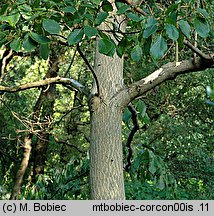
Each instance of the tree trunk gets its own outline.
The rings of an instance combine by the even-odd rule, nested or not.
[[[43,125],[37,135],[37,139],[35,144],[34,155],[34,159],[33,172],[32,181],[35,182],[36,180],[36,176],[44,173],[44,170],[46,158],[46,152],[48,147],[49,139],[49,128],[52,122],[52,117],[54,110],[54,106],[56,94],[56,85],[54,84],[50,84],[50,86],[45,86],[45,87],[42,91],[38,99],[34,109],[34,116],[35,120]],[[53,49],[53,51],[50,57],[49,62],[50,66],[45,78],[52,78],[57,76],[59,69],[60,53]]]
[[[100,91],[100,96],[94,95],[91,101],[91,128],[90,161],[90,177],[91,195],[91,199],[125,199],[123,169],[122,139],[122,109],[116,97],[114,97],[123,86],[123,59],[120,58],[115,54],[113,58],[102,55],[97,50],[95,57],[95,71],[98,80]]]
[[[32,136],[31,134],[27,134],[24,141],[24,150],[23,157],[19,170],[17,172],[15,183],[13,189],[13,191],[10,198],[12,200],[18,199],[20,193],[21,185],[23,181],[23,178],[27,168],[30,156],[32,146],[31,145],[31,140]]]

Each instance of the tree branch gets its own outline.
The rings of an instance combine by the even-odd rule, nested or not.
[[[195,46],[188,41],[189,40],[184,40],[184,44],[189,48],[200,57],[203,59],[208,60],[210,60],[212,55],[210,56],[205,54]]]
[[[134,6],[134,9],[139,13],[145,16],[147,16],[147,13],[145,12],[139,7],[135,5],[130,1],[128,0],[124,0],[125,3],[129,5]]]
[[[175,63],[176,62],[170,62],[164,65],[160,68],[151,74],[147,76],[147,77],[140,80],[121,90],[116,97],[116,98],[120,100],[121,102],[122,107],[124,107],[128,104],[135,98],[141,95],[150,90],[156,86],[169,79],[175,79],[175,77],[181,74],[183,74],[191,72],[201,71],[214,66],[214,59],[212,58],[213,54],[208,58],[205,59],[197,58],[195,64],[192,59],[179,62]]]
[[[132,115],[132,121],[134,126],[131,131],[129,135],[127,140],[126,145],[128,149],[127,163],[124,169],[127,171],[128,171],[131,166],[131,160],[133,152],[131,145],[131,143],[134,137],[134,134],[139,130],[139,126],[137,116],[137,112],[133,105],[130,103],[128,106],[128,108]]]
[[[82,52],[79,46],[79,44],[77,44],[77,50],[80,55],[90,70],[91,71],[96,83],[97,89],[97,93],[99,97],[100,94],[100,89],[98,79],[93,69],[85,56]]]
[[[87,95],[88,95],[89,90],[81,84],[75,80],[73,79],[67,78],[55,77],[53,78],[47,78],[43,80],[33,82],[17,86],[11,87],[4,86],[0,85],[0,92],[7,92],[12,93],[21,91],[33,88],[43,87],[44,86],[48,86],[51,84],[61,84],[65,86],[66,88],[66,85],[69,85],[78,90],[82,92]]]

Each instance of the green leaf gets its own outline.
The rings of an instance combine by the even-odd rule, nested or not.
[[[130,6],[128,5],[123,5],[120,7],[119,8],[117,12],[118,15],[120,15],[124,13],[130,9]]]
[[[119,57],[121,58],[125,52],[127,48],[128,44],[127,46],[127,39],[126,41],[125,36],[118,44],[116,47],[116,51]]]
[[[141,115],[143,118],[145,116],[147,108],[146,103],[145,105],[144,101],[140,100],[139,99],[136,105],[136,108],[137,110]]]
[[[143,38],[147,38],[149,37],[156,32],[158,28],[157,24],[157,20],[154,18],[148,18],[147,21],[146,27],[143,34]]]
[[[165,186],[163,175],[162,177],[161,175],[158,181],[158,187],[161,191],[162,190],[166,187]]]
[[[167,44],[164,38],[160,35],[152,45],[150,50],[151,54],[154,59],[160,59],[164,54],[167,49]]]
[[[103,11],[109,12],[113,11],[113,7],[111,3],[107,1],[103,1],[102,6]]]
[[[142,17],[140,17],[134,13],[130,12],[126,14],[128,18],[136,22],[140,22],[142,19]]]
[[[30,32],[30,37],[35,41],[40,44],[45,44],[50,42],[50,39],[44,36],[42,36],[36,33],[32,32]]]
[[[114,44],[113,40],[109,39],[102,38],[104,39],[100,39],[98,43],[99,52],[105,55],[113,57],[114,53],[115,53],[116,47],[115,42]]]
[[[49,56],[50,50],[49,45],[47,44],[41,44],[39,48],[39,53],[41,57],[45,60],[47,60]]]
[[[25,35],[23,43],[23,48],[27,51],[29,52],[35,49],[37,45],[37,44],[29,35],[28,33],[27,35]]]
[[[89,38],[93,37],[91,36],[96,36],[98,33],[97,28],[89,26],[85,26],[84,30],[84,34]]]
[[[14,27],[17,23],[19,21],[20,15],[18,11],[14,11],[13,14],[12,14],[8,16],[3,16],[5,15],[0,16],[0,21],[3,21],[4,23],[4,21],[9,23],[10,25]]]
[[[203,17],[206,18],[210,17],[209,16],[208,12],[204,9],[200,8],[197,8],[198,13]]]
[[[75,7],[71,6],[69,6],[62,8],[62,11],[66,13],[74,13],[76,11]]]
[[[190,38],[190,33],[191,29],[189,23],[186,21],[182,20],[181,19],[178,23],[182,32],[186,37]]]
[[[124,111],[123,117],[123,121],[126,123],[128,123],[129,122],[132,115],[128,108],[126,107]]]
[[[135,61],[140,61],[142,57],[142,48],[138,45],[137,45],[132,49],[131,54],[131,58]]]
[[[168,24],[164,27],[169,38],[175,41],[179,38],[179,33],[177,29],[174,25],[170,24]]]
[[[95,21],[96,25],[100,25],[108,16],[108,12],[100,12],[100,14],[99,12]]]
[[[10,44],[10,48],[15,51],[18,52],[21,48],[22,47],[21,44],[21,40],[19,38],[15,38]]]
[[[156,171],[155,160],[156,159],[152,158],[149,164],[149,172],[153,174],[153,176]]]
[[[97,5],[99,5],[101,1],[102,0],[91,0],[92,2],[93,3]]]
[[[44,21],[43,19],[42,25],[43,27],[48,33],[53,34],[59,34],[60,30],[61,30],[60,26],[55,20],[49,19],[45,19]]]
[[[75,29],[74,31],[70,33],[67,39],[69,45],[77,44],[77,43],[81,41],[84,33],[82,29]]]
[[[193,22],[195,28],[197,32],[202,38],[206,38],[208,35],[210,31],[210,28],[208,22],[207,23],[206,19],[198,17],[194,20],[194,24]]]

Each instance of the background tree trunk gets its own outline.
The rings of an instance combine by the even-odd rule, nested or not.
[[[31,147],[31,142],[32,134],[27,134],[24,140],[24,147],[23,145],[24,150],[23,157],[19,170],[17,171],[16,178],[13,189],[10,199],[13,200],[19,199],[18,198],[20,193],[21,187],[23,180],[24,175],[26,171],[29,161],[31,151],[32,145]]]

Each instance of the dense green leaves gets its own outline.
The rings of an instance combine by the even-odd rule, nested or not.
[[[155,41],[152,45],[150,51],[152,55],[153,58],[156,59],[160,59],[164,54],[167,49],[167,44],[165,39],[160,35]]]
[[[60,30],[61,29],[59,24],[54,20],[49,19],[45,19],[42,24],[44,29],[51,34],[59,34]]]

